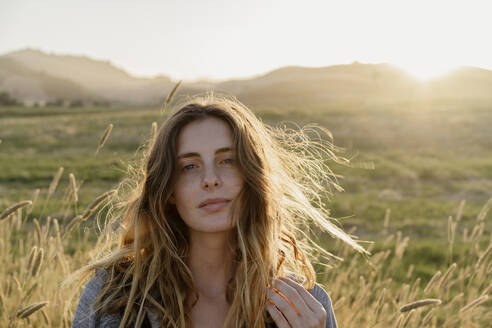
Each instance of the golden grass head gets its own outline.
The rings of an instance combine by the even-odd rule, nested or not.
[[[459,312],[461,314],[465,313],[465,312],[469,311],[474,308],[487,301],[488,299],[488,295],[482,295],[476,299],[460,309]]]
[[[95,154],[96,156],[102,147],[103,147],[107,140],[113,128],[113,124],[111,122],[106,129],[102,137],[99,142],[98,146],[96,150]]]
[[[44,251],[43,248],[39,248],[38,253],[37,251],[36,257],[32,265],[31,275],[34,277],[36,277],[40,270],[43,260],[44,255]]]
[[[26,270],[29,271],[31,270],[35,257],[36,259],[37,252],[37,248],[38,247],[34,246],[33,247],[31,250],[28,260],[26,264]]]
[[[26,200],[17,203],[8,208],[0,214],[0,221],[7,218],[11,215],[14,214],[17,210],[22,208],[26,206],[32,205],[32,201],[30,200]]]
[[[60,167],[57,172],[52,181],[48,189],[48,193],[47,197],[48,199],[52,196],[56,189],[61,178],[63,174],[64,168],[62,167]]]
[[[400,308],[400,312],[406,312],[411,310],[417,308],[424,306],[431,305],[438,305],[442,303],[440,299],[423,299],[421,300],[420,300],[407,304]]]
[[[83,221],[87,220],[102,203],[107,199],[114,195],[117,191],[118,190],[111,190],[109,191],[104,193],[95,199],[86,209],[81,216]]]
[[[44,302],[35,303],[28,306],[22,309],[17,312],[17,317],[20,318],[26,318],[28,317],[35,312],[39,310],[48,304],[50,303],[47,301],[42,301]]]

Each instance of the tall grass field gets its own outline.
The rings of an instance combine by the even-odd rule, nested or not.
[[[344,148],[343,157],[351,159],[347,166],[333,163],[333,169],[344,192],[334,191],[331,198],[325,200],[331,214],[346,231],[359,238],[372,254],[367,258],[357,254],[345,245],[323,233],[314,233],[313,238],[343,260],[315,264],[319,282],[330,295],[339,327],[492,327],[492,225],[489,211],[492,204],[492,110],[472,103],[456,105],[433,103],[425,106],[406,104],[391,107],[335,108],[316,106],[302,108],[258,107],[252,108],[265,123],[292,127],[315,123],[332,131],[335,145]],[[98,241],[99,226],[106,212],[106,205],[116,187],[125,177],[128,164],[138,161],[153,133],[168,113],[156,108],[42,108],[0,107],[0,327],[69,327],[81,292],[75,285],[61,286],[69,274],[87,263],[95,256],[93,250]]]

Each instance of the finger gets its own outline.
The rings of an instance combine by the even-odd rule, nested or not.
[[[281,291],[274,287],[272,287],[273,291],[275,292],[281,297],[289,304],[297,315],[300,315],[299,311],[297,309],[294,305],[289,299],[286,295],[284,295]]]
[[[322,309],[324,310],[323,305],[312,295],[301,285],[291,279],[284,277],[279,277],[279,279],[280,279],[288,284],[297,291],[307,305],[311,310],[312,312],[317,313]]]
[[[297,314],[305,318],[313,317],[313,312],[307,305],[297,290],[289,284],[281,279],[275,279],[274,286],[286,297],[288,302],[292,304]]]
[[[283,315],[291,326],[296,327],[298,326],[298,322],[301,317],[294,311],[293,307],[284,296],[282,296],[272,288],[268,288],[267,295],[268,297]]]
[[[278,328],[290,328],[290,325],[282,314],[277,308],[271,300],[267,298],[267,300],[266,307],[271,316]]]
[[[280,295],[286,302],[290,304],[290,305],[294,310],[298,315],[299,313],[297,309],[291,302],[288,298],[287,296],[286,296],[279,290],[273,285],[275,285],[275,281],[276,279],[271,278],[270,283],[271,284],[267,287],[273,289],[273,291],[274,291]]]

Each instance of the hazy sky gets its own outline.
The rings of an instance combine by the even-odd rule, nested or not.
[[[86,55],[96,59],[105,59],[135,75],[142,76],[165,74],[174,79],[224,78],[253,76],[285,65],[320,66],[351,63],[356,60],[365,63],[390,62],[424,78],[443,72],[454,66],[469,65],[492,69],[492,20],[490,16],[490,1],[432,1],[365,0],[359,1],[343,0],[331,1],[249,0],[245,1],[223,0],[172,0],[150,1],[102,0],[98,1],[60,0],[0,0],[0,54],[28,47],[58,54]]]

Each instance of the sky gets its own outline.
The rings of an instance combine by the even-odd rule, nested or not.
[[[355,61],[363,63],[391,63],[422,79],[428,79],[445,73],[453,68],[464,65],[476,66],[492,70],[492,22],[489,9],[492,5],[491,1],[413,0],[409,1],[353,0],[322,1],[260,0],[167,0],[153,1],[103,0],[97,1],[83,0],[0,0],[0,54],[29,47],[50,53],[88,56],[95,59],[106,60],[136,76],[166,75],[176,80],[223,79],[250,77],[284,66],[317,67],[351,63]]]

